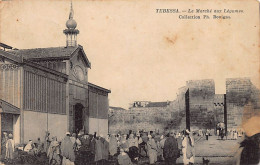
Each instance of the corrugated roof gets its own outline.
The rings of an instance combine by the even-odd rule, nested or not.
[[[26,59],[33,59],[50,58],[61,58],[70,57],[71,55],[78,47],[51,47],[47,48],[41,48],[27,49],[13,50],[9,51],[18,56],[21,56]]]

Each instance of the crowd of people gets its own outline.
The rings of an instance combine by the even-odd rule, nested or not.
[[[114,164],[125,165],[137,164],[143,158],[149,159],[149,164],[154,164],[159,161],[163,161],[167,164],[176,164],[176,161],[182,153],[184,164],[194,163],[195,150],[194,149],[194,141],[189,130],[186,130],[178,133],[173,131],[167,131],[160,134],[153,131],[140,131],[134,132],[130,130],[128,133],[124,134],[120,133],[116,134],[110,134],[105,136],[94,133],[93,135],[80,131],[79,134],[67,132],[62,141],[58,141],[55,136],[51,138],[50,133],[46,131],[46,135],[43,141],[39,138],[34,143],[31,139],[22,149],[24,153],[25,151],[28,155],[37,156],[44,154],[47,156],[49,164],[54,165],[93,164],[109,164],[114,161]],[[4,150],[6,160],[13,160],[14,146],[11,133],[8,137],[6,135],[5,152]]]
[[[78,134],[67,132],[62,140],[58,141],[56,136],[51,137],[49,132],[47,132],[42,142],[40,138],[35,141],[29,140],[27,144],[17,148],[23,151],[22,152],[35,157],[43,155],[48,162],[44,164],[57,165],[78,165],[93,164],[97,165],[110,164],[128,165],[137,164],[142,164],[143,160],[149,161],[149,164],[156,164],[156,162],[164,162],[165,165],[176,164],[176,160],[179,158],[184,165],[194,164],[195,154],[195,142],[194,138],[206,140],[215,133],[210,130],[199,130],[195,132],[190,132],[189,129],[181,131],[168,130],[163,133],[159,133],[154,131],[140,131],[134,132],[130,130],[126,133],[109,134],[105,136],[97,133],[91,134],[85,133],[81,130]],[[254,136],[246,138],[240,145],[244,148],[240,157],[241,162],[252,160],[256,160],[260,157],[254,156],[248,160],[249,157],[258,153],[257,147],[259,143],[259,133]],[[15,158],[14,154],[15,150],[13,135],[4,132],[1,146],[3,158],[9,163]],[[243,131],[239,131],[232,129],[233,130],[228,130],[227,135],[231,137],[229,139],[233,140],[245,134]],[[216,131],[216,136],[221,136],[222,129],[221,131]],[[256,150],[252,153],[246,150]],[[210,161],[203,158],[203,162]]]

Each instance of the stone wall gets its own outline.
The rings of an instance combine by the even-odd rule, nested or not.
[[[224,94],[216,94],[214,98],[214,117],[215,123],[220,123],[220,122],[224,123]]]
[[[215,128],[214,107],[215,86],[213,80],[193,80],[191,81],[187,81],[186,86],[180,88],[177,94],[177,98],[173,101],[166,107],[131,107],[131,110],[124,110],[110,111],[109,126],[110,132],[114,132],[123,131],[144,129],[147,130],[153,130],[157,129],[162,130],[166,128],[178,129],[181,130],[186,129],[186,121],[185,98],[186,89],[190,89],[190,103],[191,125],[192,130],[209,127],[210,128]]]
[[[230,78],[226,80],[226,86],[227,106],[227,122],[228,128],[236,128],[241,127],[243,122],[244,122],[248,119],[253,115],[259,113],[259,95],[259,89],[256,88],[251,82],[249,78]]]
[[[192,130],[209,128],[215,129],[217,123],[224,122],[224,94],[215,94],[215,84],[213,80],[194,80],[186,82],[186,86],[180,88],[177,94],[177,98],[166,107],[134,107],[129,110],[115,110],[109,112],[109,126],[110,132],[114,132],[123,131],[143,129],[150,130],[169,128],[178,129],[182,130],[186,128],[185,93],[189,88],[190,121],[191,121],[190,125]],[[240,79],[226,79],[227,120],[227,125],[228,129],[239,127],[242,123],[252,116],[256,114],[260,113],[260,104],[259,99],[260,94],[259,90],[251,83],[250,79]]]
[[[158,130],[162,131],[166,126],[172,122],[171,120],[173,117],[174,113],[168,109],[171,107],[167,106],[169,107],[140,107],[133,108],[130,110],[110,110],[109,113],[109,132],[112,133],[116,133],[119,131],[126,133],[130,130],[136,131],[139,130],[153,131]]]
[[[214,113],[214,105],[215,87],[214,80],[209,80],[205,79],[207,80],[192,80],[187,82],[186,84],[189,89],[189,97],[190,103],[189,101],[190,107],[190,116],[191,126],[201,128],[215,128]]]

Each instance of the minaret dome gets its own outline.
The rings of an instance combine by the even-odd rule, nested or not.
[[[73,19],[74,13],[72,5],[72,1],[71,4],[71,8],[68,21],[66,23],[67,30],[66,28],[63,32],[66,36],[67,40],[66,41],[66,45],[67,47],[72,46],[72,47],[77,46],[77,34],[79,34],[79,30],[76,29],[77,25],[76,21]]]
[[[75,29],[77,26],[77,24],[75,20],[73,19],[69,19],[66,23],[66,27],[69,29]]]

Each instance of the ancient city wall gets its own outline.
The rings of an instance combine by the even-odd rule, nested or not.
[[[191,126],[201,128],[215,128],[214,111],[214,103],[215,89],[215,85],[214,80],[192,80],[187,82],[187,87],[189,88],[189,92],[190,116]]]
[[[243,120],[245,121],[253,115],[260,112],[259,111],[259,89],[256,88],[251,82],[249,78],[235,78],[231,79],[227,79],[226,82],[226,86],[227,106],[227,122],[228,128],[237,128],[242,126]]]
[[[171,122],[172,117],[173,113],[166,107],[140,107],[136,108],[132,108],[131,110],[124,110],[110,111],[109,124],[109,132],[112,133],[116,133],[119,131],[126,133],[130,130],[136,131],[139,130],[143,130],[143,129],[147,131],[156,130],[163,130],[166,126],[167,128],[167,124]]]
[[[217,124],[220,122],[224,122],[224,94],[215,94],[215,84],[213,80],[195,80],[191,81],[187,81],[186,86],[180,88],[177,94],[177,98],[166,107],[132,107],[131,110],[126,110],[110,111],[109,126],[110,132],[118,132],[118,130],[124,131],[145,129],[150,130],[169,128],[178,129],[182,130],[186,128],[185,93],[189,88],[189,97],[191,129],[195,130],[199,128],[205,129],[208,128],[215,129]],[[251,83],[250,79],[243,78],[233,79],[226,79],[227,127],[230,129],[240,127],[242,123],[254,115],[260,113],[260,91]]]

